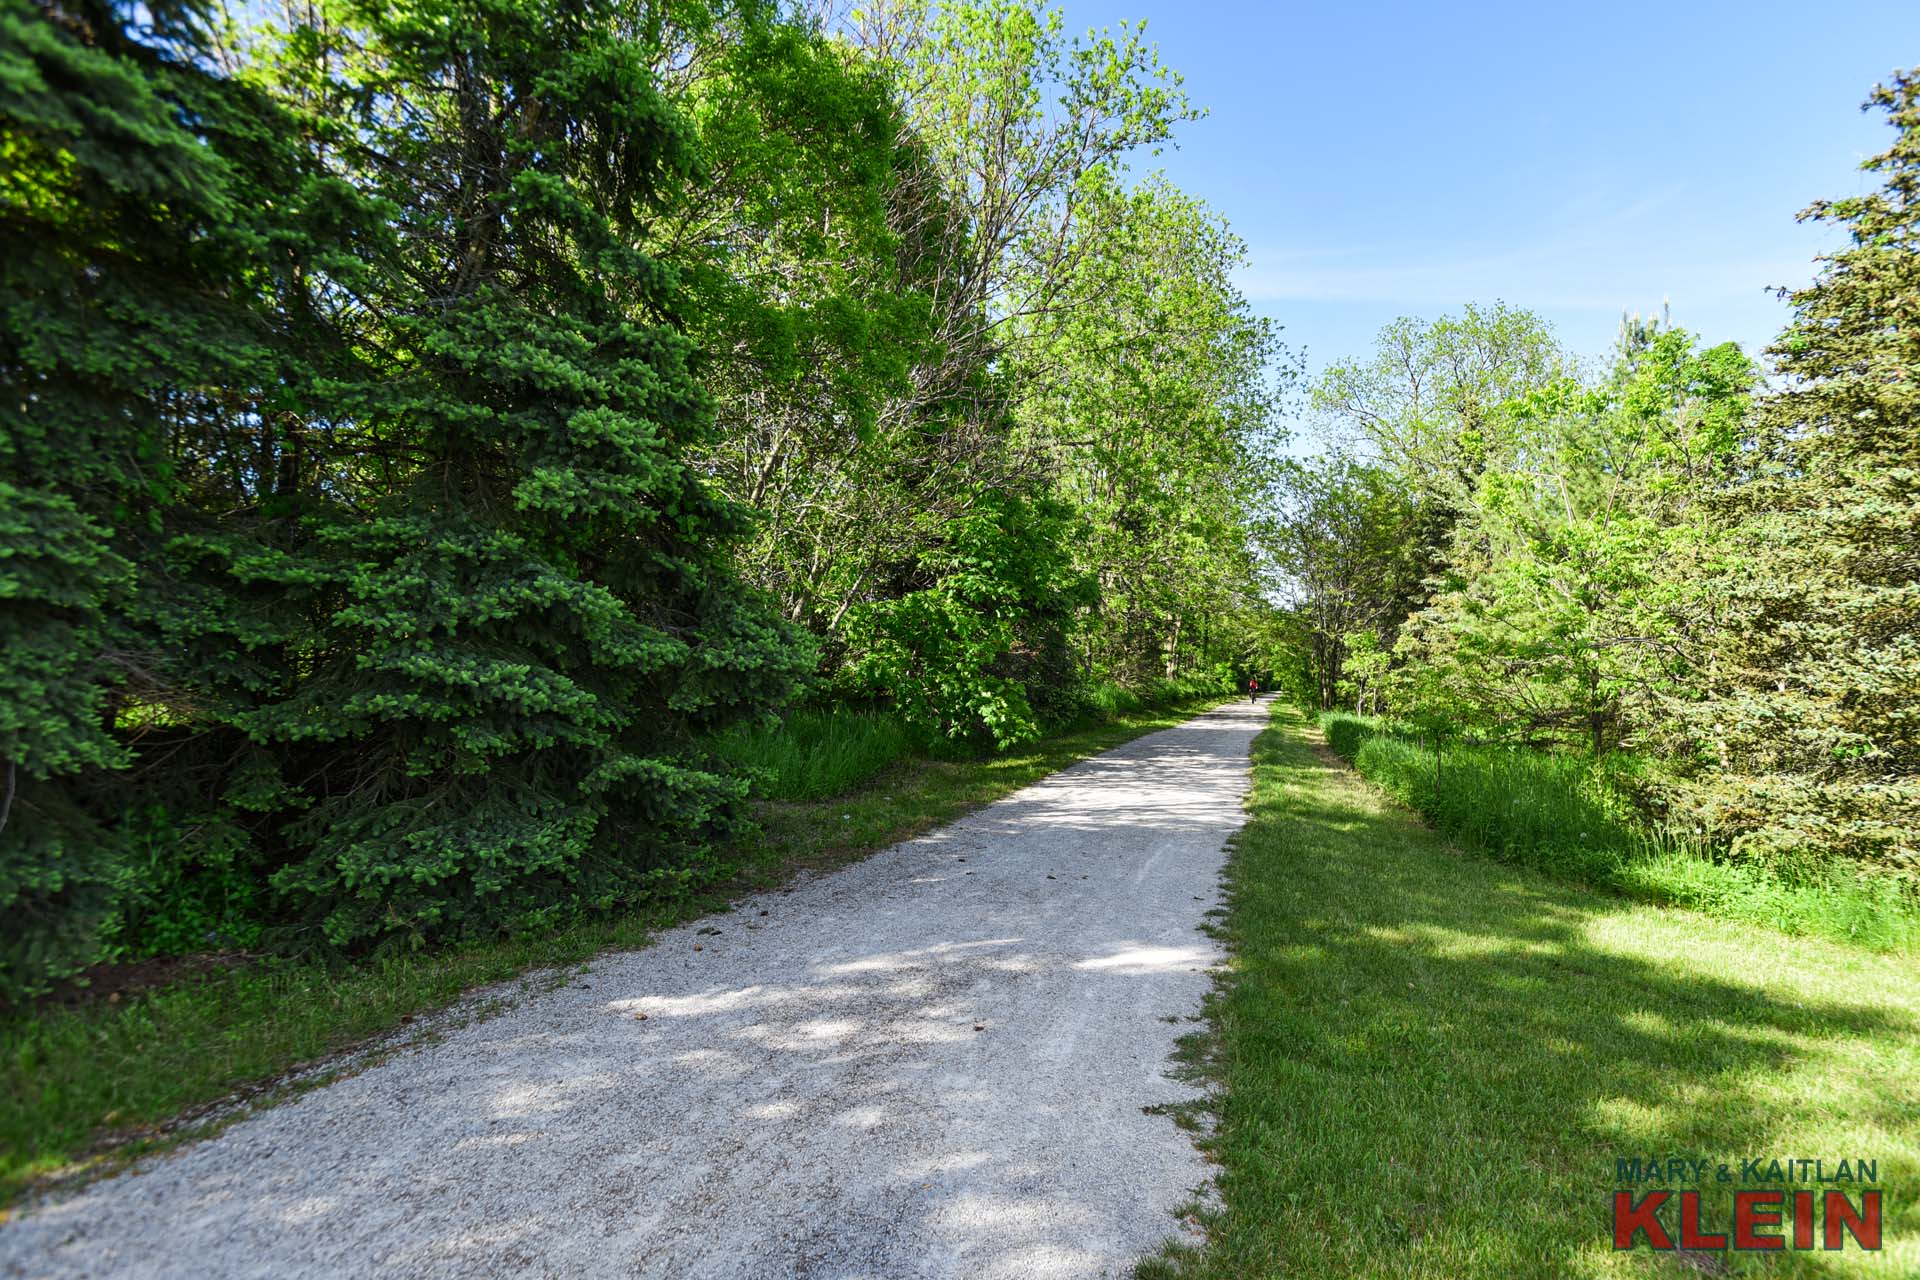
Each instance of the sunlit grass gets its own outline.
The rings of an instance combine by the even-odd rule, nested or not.
[[[1152,1261],[1146,1275],[1243,1279],[1267,1276],[1430,1277],[1434,1280],[1731,1275],[1907,1277],[1920,1268],[1920,978],[1909,958],[1625,899],[1555,876],[1464,854],[1402,807],[1316,750],[1297,714],[1284,709],[1258,743],[1249,823],[1235,844],[1223,937],[1233,957],[1193,1056],[1219,1087],[1213,1138],[1223,1204],[1206,1217],[1210,1246]],[[1607,1222],[1616,1157],[1683,1155],[1717,1161],[1786,1156],[1877,1159],[1888,1213],[1883,1253],[1660,1255],[1612,1251]],[[1706,1218],[1726,1221],[1732,1188],[1709,1183]]]
[[[1509,862],[1556,872],[1646,900],[1693,908],[1726,919],[1771,925],[1793,933],[1842,939],[1878,948],[1911,950],[1920,945],[1920,902],[1897,881],[1828,864],[1785,871],[1729,860],[1687,835],[1644,830],[1610,798],[1584,758],[1514,748],[1449,746],[1437,758],[1430,746],[1376,731],[1367,720],[1332,713],[1320,720],[1328,743],[1365,775],[1467,847]]]
[[[113,1002],[37,1006],[0,1020],[0,1205],[38,1178],[84,1166],[109,1148],[116,1157],[132,1156],[171,1139],[181,1113],[239,1092],[267,1087],[292,1069],[399,1028],[419,1014],[446,1006],[471,989],[536,970],[579,963],[603,949],[642,945],[652,927],[674,922],[691,904],[667,903],[653,911],[588,922],[538,937],[391,955],[350,966],[262,960],[185,979]]]

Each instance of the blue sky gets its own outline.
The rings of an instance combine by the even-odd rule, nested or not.
[[[1764,346],[1787,314],[1764,286],[1805,282],[1833,233],[1793,221],[1811,199],[1855,193],[1871,185],[1856,167],[1892,135],[1878,116],[1857,111],[1870,86],[1897,66],[1920,64],[1920,2],[1718,3],[1397,3],[1252,4],[1205,0],[1061,0],[1071,30],[1144,18],[1165,62],[1185,75],[1190,96],[1210,110],[1161,161],[1176,182],[1225,214],[1253,253],[1240,285],[1316,370],[1334,358],[1365,353],[1377,328],[1399,314],[1439,315],[1467,301],[1502,299],[1543,313],[1575,351],[1598,356],[1611,343],[1622,308],[1649,311],[1670,296],[1675,321],[1711,340]]]

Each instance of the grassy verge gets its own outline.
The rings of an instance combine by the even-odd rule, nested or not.
[[[1920,948],[1920,901],[1889,876],[1863,876],[1833,865],[1790,869],[1764,867],[1721,859],[1695,840],[1648,832],[1625,813],[1586,759],[1501,747],[1448,747],[1437,762],[1431,748],[1374,730],[1368,721],[1336,713],[1320,718],[1328,743],[1370,780],[1419,812],[1443,833],[1469,847],[1506,861],[1576,877],[1651,902],[1687,907],[1726,919],[1771,925],[1795,934],[1825,936],[1884,949]]]
[[[1207,1215],[1209,1245],[1153,1261],[1142,1272],[1157,1277],[1339,1276],[1509,1280],[1516,1277],[1913,1276],[1920,1270],[1920,976],[1907,958],[1623,899],[1535,872],[1467,856],[1324,754],[1296,713],[1283,708],[1257,744],[1250,818],[1231,859],[1229,911],[1221,926],[1233,962],[1210,1006],[1212,1032],[1192,1047],[1220,1088],[1210,1152],[1218,1162],[1222,1204]],[[1613,1252],[1608,1227],[1616,1157],[1876,1159],[1887,1207],[1885,1251],[1787,1254]],[[1704,1221],[1726,1223],[1733,1188],[1708,1182]]]
[[[713,744],[717,755],[755,777],[758,791],[771,799],[786,801],[824,799],[848,791],[914,753],[913,735],[900,720],[884,712],[836,708],[795,710],[782,723],[747,726],[730,731]]]
[[[474,989],[535,971],[565,970],[604,950],[642,947],[652,932],[720,908],[741,893],[778,884],[800,869],[820,870],[840,865],[927,830],[1081,759],[1188,717],[1199,707],[1140,711],[983,760],[897,762],[852,792],[827,801],[761,803],[758,834],[725,854],[736,871],[706,894],[625,916],[586,922],[549,935],[387,957],[348,967],[262,961],[210,970],[113,1001],[95,999],[73,1006],[43,1003],[0,1021],[0,1205],[11,1201],[37,1182],[109,1166],[206,1129],[202,1109],[237,1098],[267,1102],[325,1076],[288,1083],[289,1072],[395,1032]]]

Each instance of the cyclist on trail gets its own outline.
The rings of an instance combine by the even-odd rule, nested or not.
[[[1250,703],[1257,701],[1258,682],[1256,678],[1250,678],[1248,683]]]

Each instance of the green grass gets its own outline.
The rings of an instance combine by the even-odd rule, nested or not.
[[[1330,710],[1319,715],[1318,723],[1327,745],[1349,762],[1353,761],[1364,743],[1381,732],[1379,719]]]
[[[714,753],[755,778],[756,794],[782,801],[824,799],[851,789],[913,753],[915,744],[911,731],[895,717],[886,713],[836,707],[822,710],[804,709],[791,712],[784,721],[735,729],[715,740]]]
[[[1920,982],[1912,959],[1625,899],[1539,872],[1464,854],[1320,749],[1296,713],[1282,707],[1257,744],[1249,823],[1234,845],[1223,937],[1233,958],[1209,1009],[1211,1031],[1190,1044],[1198,1069],[1216,1079],[1216,1127],[1208,1140],[1224,1202],[1202,1216],[1211,1238],[1203,1250],[1171,1253],[1141,1269],[1153,1277],[1317,1276],[1511,1280],[1517,1277],[1913,1276],[1920,1273]],[[1750,1156],[1877,1159],[1887,1207],[1885,1251],[1780,1255],[1614,1253],[1607,1228],[1616,1157],[1683,1155],[1729,1161]],[[1726,1220],[1731,1191],[1709,1183],[1706,1221]]]
[[[1337,713],[1320,718],[1327,742],[1368,778],[1422,814],[1438,829],[1468,847],[1512,863],[1553,871],[1650,901],[1692,908],[1726,919],[1772,925],[1794,934],[1832,937],[1878,948],[1912,950],[1920,945],[1920,901],[1890,876],[1863,876],[1836,866],[1772,869],[1716,857],[1698,841],[1643,830],[1586,758],[1494,746],[1448,746],[1437,761],[1431,748],[1379,731],[1368,720]]]
[[[849,793],[830,800],[764,802],[755,807],[759,832],[722,856],[727,878],[707,892],[624,916],[589,921],[542,937],[447,948],[335,968],[313,963],[259,962],[203,973],[120,1000],[34,1006],[0,1020],[0,1206],[41,1180],[95,1172],[202,1130],[197,1110],[239,1096],[265,1103],[287,1094],[286,1074],[398,1030],[476,988],[542,969],[555,981],[600,951],[644,946],[653,931],[719,909],[744,892],[776,886],[799,869],[828,870],[925,831],[1094,753],[1183,720],[1198,707],[1140,711],[984,759],[898,761]]]
[[[652,928],[674,922],[683,905],[669,903],[650,916],[632,915],[586,923],[542,937],[388,957],[353,966],[258,961],[169,983],[112,1003],[37,1006],[0,1021],[0,1205],[16,1197],[38,1178],[77,1171],[98,1157],[111,1156],[109,1164],[153,1150],[198,1127],[192,1111],[239,1093],[275,1097],[282,1076],[306,1064],[364,1043],[458,999],[464,992],[534,970],[577,964],[603,949],[643,945]]]

